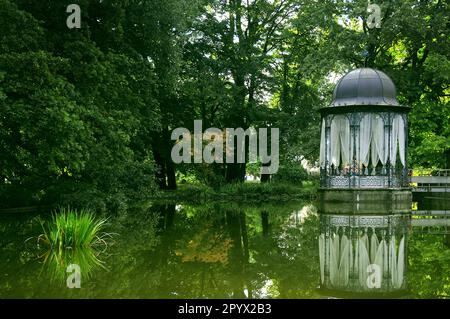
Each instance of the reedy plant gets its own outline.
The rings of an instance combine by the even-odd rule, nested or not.
[[[103,231],[106,223],[108,219],[102,219],[96,218],[94,214],[88,210],[82,209],[78,211],[68,208],[61,208],[53,214],[51,221],[47,224],[41,222],[43,233],[38,237],[38,241],[47,244],[53,249],[71,249],[87,247],[93,247],[101,245],[107,246],[106,238],[112,235]]]

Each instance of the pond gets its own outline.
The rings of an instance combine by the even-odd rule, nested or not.
[[[235,202],[223,203],[218,202],[199,205],[178,203],[163,203],[151,204],[147,209],[137,210],[110,217],[108,221],[108,231],[115,234],[108,246],[97,250],[86,249],[58,254],[37,247],[37,238],[41,232],[40,221],[50,218],[49,214],[4,214],[0,216],[0,298],[299,298],[370,297],[391,296],[375,291],[367,291],[363,294],[355,289],[324,289],[324,255],[320,248],[321,236],[333,229],[332,221],[334,217],[352,217],[348,215],[324,216],[318,213],[315,202],[282,202],[247,204]],[[431,216],[415,216],[401,215],[404,242],[396,245],[405,247],[404,258],[405,266],[402,270],[401,287],[393,297],[404,298],[450,298],[450,240],[447,226],[432,225],[425,223]],[[66,283],[66,269],[69,263],[79,264],[81,272],[81,289],[68,289]],[[387,219],[390,224],[397,217],[392,215]],[[336,227],[336,232],[343,232],[343,228]]]

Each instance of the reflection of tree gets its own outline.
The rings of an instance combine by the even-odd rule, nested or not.
[[[23,286],[24,291],[15,295],[20,296],[61,297],[75,296],[85,298],[111,297],[168,298],[187,298],[278,297],[293,297],[310,296],[318,277],[318,265],[314,271],[315,263],[308,264],[311,254],[308,250],[316,250],[315,237],[316,217],[312,216],[304,219],[302,223],[292,224],[291,213],[300,209],[302,204],[262,204],[258,207],[235,203],[192,205],[153,205],[150,209],[130,211],[111,218],[108,232],[118,233],[114,245],[108,248],[108,255],[103,259],[106,270],[93,271],[90,279],[82,282],[82,289],[78,291],[52,284],[44,278],[39,278],[37,284],[34,280],[42,265],[28,259],[27,269],[22,264],[20,269],[26,269],[26,274],[22,276],[20,285],[10,281],[8,285]],[[24,224],[20,223],[14,227],[19,230]],[[19,259],[18,253],[10,258]],[[311,259],[318,258],[316,253]]]
[[[181,257],[183,262],[190,262],[219,263],[227,264],[229,251],[232,245],[232,241],[228,238],[226,238],[222,232],[217,232],[211,233],[210,231],[212,224],[205,224],[206,227],[199,232],[193,235],[193,238],[176,251],[176,255]]]
[[[269,234],[269,213],[266,211],[261,211],[261,218],[262,232],[263,236],[267,237]]]
[[[32,237],[36,238],[39,234],[41,230],[38,217],[26,214],[13,214],[9,215],[3,214],[0,220],[0,267],[1,271],[0,284],[0,297],[5,298],[27,298],[32,297],[34,293],[31,286],[41,269],[41,265],[35,262],[36,257],[34,251],[30,251],[27,247],[26,239]],[[30,246],[36,247],[35,240]]]
[[[176,208],[175,204],[164,204],[160,205],[154,205],[151,210],[159,214],[158,232],[160,235],[160,242],[155,251],[146,255],[145,262],[142,266],[143,270],[155,277],[152,278],[155,284],[155,288],[158,289],[163,297],[171,297],[170,287],[167,283],[172,275],[170,268],[168,266],[171,262],[173,252],[175,248],[175,240],[177,239],[178,235],[174,229],[174,226],[176,218]]]
[[[249,297],[278,297],[281,293],[286,297],[304,296],[316,286],[318,280],[314,275],[318,270],[314,269],[317,257],[307,250],[316,250],[315,239],[318,222],[317,217],[313,214],[297,224],[290,218],[293,210],[297,211],[301,205],[296,204],[292,207],[288,205],[276,207],[265,206],[260,208],[251,207],[245,208],[245,230],[247,234],[247,240],[242,240],[246,237],[241,234],[241,241],[239,241],[237,222],[235,217],[233,230],[235,241],[240,244],[235,251],[235,256],[241,256],[242,264],[238,262],[230,273],[241,274],[243,285],[239,281],[233,285],[242,289],[247,288]],[[246,242],[249,249],[244,248]],[[269,224],[272,231],[268,232]],[[247,257],[245,251],[248,251]]]
[[[160,221],[158,229],[161,234],[161,247],[164,247],[159,255],[159,262],[162,266],[167,262],[170,257],[170,253],[173,248],[174,244],[173,224],[174,224],[175,216],[176,209],[174,204],[167,204],[165,205],[155,205],[151,209],[159,213],[160,217],[159,221]]]
[[[313,255],[317,250],[315,241],[317,237],[318,227],[318,219],[312,207],[306,207],[302,210],[307,214],[301,219],[298,218],[299,209],[297,205],[297,208],[283,213],[279,212],[272,212],[269,216],[271,228],[271,235],[266,238],[261,235],[259,241],[253,244],[256,250],[255,257],[258,264],[267,265],[264,278],[259,278],[259,284],[267,285],[269,281],[272,285],[268,287],[261,286],[259,290],[264,294],[268,294],[277,297],[285,298],[310,297],[318,281],[319,268],[317,255]]]
[[[213,297],[217,298],[240,297],[245,297],[244,289],[249,287],[249,283],[245,279],[245,265],[248,264],[249,250],[246,214],[233,209],[225,208],[219,204],[199,206],[184,206],[178,207],[172,229],[161,229],[160,243],[152,257],[159,261],[148,266],[158,273],[160,279],[152,293],[157,297],[172,297],[177,296],[188,297]],[[160,221],[160,225],[164,225],[164,221]]]
[[[110,227],[111,231],[118,234],[115,238],[115,244],[108,248],[109,257],[104,259],[104,264],[108,271],[95,272],[94,276],[85,285],[91,285],[92,289],[89,289],[90,297],[122,297],[126,298],[133,297],[142,297],[149,296],[149,291],[159,283],[163,277],[162,268],[158,268],[160,264],[155,251],[156,247],[161,244],[162,238],[158,234],[158,222],[167,215],[165,211],[160,211],[161,207],[155,206],[148,209],[138,209],[121,214],[110,220]]]
[[[229,268],[232,287],[232,297],[237,298],[246,298],[244,291],[246,285],[248,289],[249,284],[245,285],[246,279],[246,266],[248,263],[249,253],[247,228],[245,214],[241,211],[226,211],[226,222],[229,235],[233,243],[230,253],[230,264]],[[247,290],[251,293],[251,289]]]
[[[414,234],[410,238],[408,245],[409,263],[407,278],[409,287],[411,291],[412,297],[425,298],[437,298],[441,297],[450,298],[450,251],[445,245],[443,241],[444,235],[418,234]]]
[[[244,298],[278,296],[289,297],[310,296],[318,281],[318,256],[316,243],[318,223],[317,215],[313,214],[300,220],[292,220],[291,215],[293,210],[298,211],[303,205],[294,205],[276,206],[264,205],[260,208],[252,207],[233,207],[221,205],[186,207],[182,213],[191,216],[190,220],[184,219],[177,221],[176,229],[184,230],[184,235],[178,241],[178,248],[193,240],[198,243],[196,249],[202,249],[206,251],[212,247],[208,240],[224,232],[232,242],[228,255],[228,264],[212,263],[203,262],[196,252],[197,261],[174,265],[172,277],[171,285],[182,297],[227,297]],[[190,278],[182,283],[174,281],[180,278]]]

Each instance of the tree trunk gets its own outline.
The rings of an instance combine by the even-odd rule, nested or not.
[[[261,218],[262,228],[263,236],[266,237],[269,235],[269,213],[266,211],[262,211],[261,214]]]
[[[176,182],[176,178],[174,164],[171,158],[169,157],[170,158],[166,159],[166,164],[167,184],[167,189],[171,190],[175,190],[177,187]]]
[[[245,169],[246,165],[244,162],[243,164],[239,163],[230,163],[226,165],[226,173],[225,178],[226,176],[226,182],[230,183],[237,182],[243,182],[245,179]]]
[[[260,179],[261,183],[265,183],[270,181],[270,178],[271,174],[261,174]],[[262,164],[263,167],[267,167],[271,164]]]
[[[153,139],[152,147],[154,159],[158,169],[156,176],[157,182],[161,190],[162,189],[168,189],[172,190],[176,189],[176,184],[175,167],[173,162],[171,158],[171,148],[172,142],[168,128],[166,128],[159,134],[154,134]]]
[[[156,180],[157,183],[160,189],[165,189],[167,188],[166,181],[166,175],[165,162],[160,151],[160,148],[156,145],[158,144],[153,144],[152,149],[153,147],[153,156],[157,167]]]

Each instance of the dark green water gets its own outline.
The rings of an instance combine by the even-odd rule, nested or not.
[[[326,226],[327,221],[320,217],[314,205],[309,203],[263,203],[256,205],[233,203],[218,203],[199,206],[166,204],[154,205],[144,211],[131,211],[126,214],[110,217],[107,230],[118,234],[104,252],[85,250],[56,255],[37,247],[36,238],[41,232],[40,219],[47,219],[49,215],[18,214],[0,215],[0,297],[5,298],[325,298],[342,296],[339,292],[320,289],[321,275],[319,256],[319,236]],[[445,227],[416,227],[408,221],[406,229],[406,268],[404,276],[405,288],[395,295],[405,298],[450,298],[450,239]],[[81,289],[69,289],[66,285],[66,268],[69,263],[78,263],[81,268]],[[345,297],[360,297],[360,293],[346,290]],[[380,296],[375,292],[368,291],[364,297]]]

